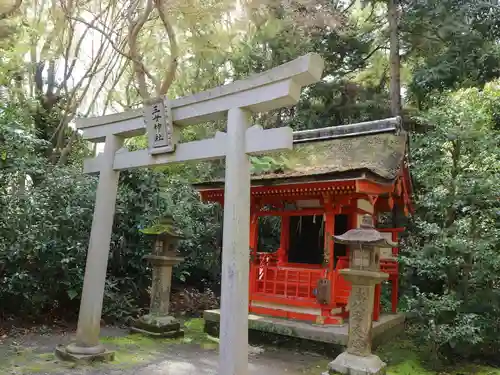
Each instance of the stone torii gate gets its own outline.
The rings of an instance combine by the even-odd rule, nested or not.
[[[248,155],[293,148],[292,129],[288,127],[265,130],[258,126],[249,126],[249,115],[297,104],[302,87],[320,81],[325,63],[318,54],[308,54],[290,62],[254,76],[190,96],[171,101],[160,99],[146,104],[144,109],[105,116],[77,120],[77,128],[82,131],[84,139],[93,142],[104,142],[104,152],[95,157],[84,161],[84,173],[99,173],[99,178],[82,294],[76,338],[74,343],[57,349],[58,354],[71,358],[109,358],[108,353],[99,340],[100,327],[105,281],[118,185],[119,171],[132,168],[149,167],[187,161],[226,158],[222,272],[222,285],[219,375],[245,375],[248,370],[248,309],[250,189],[250,165]],[[227,133],[217,133],[214,138],[184,143],[177,143],[180,127],[226,117],[227,113]],[[146,134],[149,139],[149,149],[130,152],[122,148],[125,138]]]

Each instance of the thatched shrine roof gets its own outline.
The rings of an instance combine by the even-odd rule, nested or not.
[[[345,137],[322,140],[312,140],[295,144],[292,150],[278,153],[271,153],[267,156],[253,159],[252,185],[271,185],[295,182],[320,181],[349,179],[370,176],[371,178],[388,182],[394,180],[397,176],[401,167],[406,151],[407,135],[405,131],[398,129],[397,131],[371,134],[361,134]],[[214,176],[210,181],[194,184],[198,189],[223,187],[223,178]]]

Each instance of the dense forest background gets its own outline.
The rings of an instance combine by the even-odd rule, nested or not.
[[[455,355],[494,358],[500,350],[500,79],[500,5],[499,1],[431,0],[278,0],[260,1],[196,0],[180,1],[94,0],[1,1],[0,12],[0,313],[4,320],[14,316],[27,319],[73,319],[78,312],[97,178],[82,174],[82,160],[96,151],[82,140],[72,125],[75,117],[106,114],[140,106],[144,98],[164,94],[175,97],[197,92],[274,67],[308,52],[317,52],[326,60],[325,79],[305,90],[298,105],[254,117],[264,127],[291,126],[295,131],[402,115],[411,134],[410,153],[416,211],[411,218],[401,252],[402,291],[401,309],[414,313],[416,331],[437,358],[450,358]],[[104,305],[105,320],[123,320],[136,314],[147,305],[151,271],[142,257],[150,251],[151,242],[137,231],[165,213],[171,213],[187,237],[179,249],[187,259],[175,271],[175,283],[179,291],[190,286],[191,304],[184,308],[195,310],[211,302],[220,285],[221,209],[217,205],[202,204],[188,182],[203,180],[212,171],[195,163],[121,173]],[[184,129],[183,140],[202,139],[223,128],[224,123],[209,123]],[[146,142],[141,138],[128,141],[127,148],[141,147]],[[263,233],[273,239],[272,221],[264,224]]]

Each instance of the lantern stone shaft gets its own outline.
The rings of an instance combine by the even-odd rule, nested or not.
[[[339,270],[342,275],[352,286],[349,302],[350,309],[349,315],[348,349],[328,365],[328,372],[324,375],[338,374],[361,375],[384,375],[386,365],[378,356],[371,354],[372,340],[372,319],[374,302],[375,286],[387,278],[388,274],[380,272],[380,247],[393,247],[397,244],[388,241],[377,231],[373,227],[372,217],[366,214],[362,220],[361,227],[351,230],[340,236],[334,236],[334,240],[338,243],[349,245],[351,249],[350,254],[350,268]]]
[[[176,337],[183,334],[179,322],[173,317],[169,315],[169,309],[173,266],[183,261],[183,258],[176,256],[176,250],[177,240],[182,237],[173,229],[173,219],[167,218],[162,221],[163,229],[156,236],[152,254],[144,257],[151,263],[153,268],[152,277],[151,296],[150,309],[149,314],[142,316],[134,322],[130,330],[156,337]]]
[[[153,268],[152,273],[151,299],[150,306],[150,314],[167,315],[169,314],[172,273],[173,266],[179,263],[184,259],[180,258],[174,257],[170,259],[156,259],[150,255],[148,258],[151,263]]]

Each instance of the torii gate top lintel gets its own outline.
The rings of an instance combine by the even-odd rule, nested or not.
[[[222,118],[232,109],[240,108],[248,112],[263,112],[292,105],[297,103],[303,86],[317,82],[321,79],[324,63],[320,55],[311,53],[262,73],[209,90],[170,101],[164,100],[164,106],[169,107],[168,116],[171,120],[173,138],[178,139],[178,127],[210,120]],[[118,152],[113,156],[113,169],[118,171],[132,168],[156,166],[192,160],[207,160],[225,157],[228,144],[225,138],[226,133],[218,133],[215,138],[179,144],[168,152],[149,149]],[[77,119],[77,128],[82,130],[84,139],[93,142],[104,142],[109,135],[125,138],[146,134],[145,117],[150,118],[152,113],[150,105],[143,110],[136,110],[99,117]],[[246,153],[254,155],[273,150],[278,151],[292,148],[292,129],[287,127],[264,130],[257,126],[250,128],[245,138]],[[84,173],[99,173],[103,164],[103,155],[84,160]],[[163,102],[160,97],[157,102]]]
[[[228,110],[232,108],[244,108],[254,113],[267,111],[296,104],[302,87],[320,81],[324,66],[324,60],[317,54],[311,53],[259,74],[253,75],[247,78],[192,95],[172,100],[171,106],[173,121],[176,126],[186,126],[224,117]],[[93,142],[103,142],[107,135],[118,135],[126,138],[145,134],[146,129],[143,119],[143,109],[139,109],[130,111],[98,117],[76,119],[76,129],[83,130],[83,139]]]

